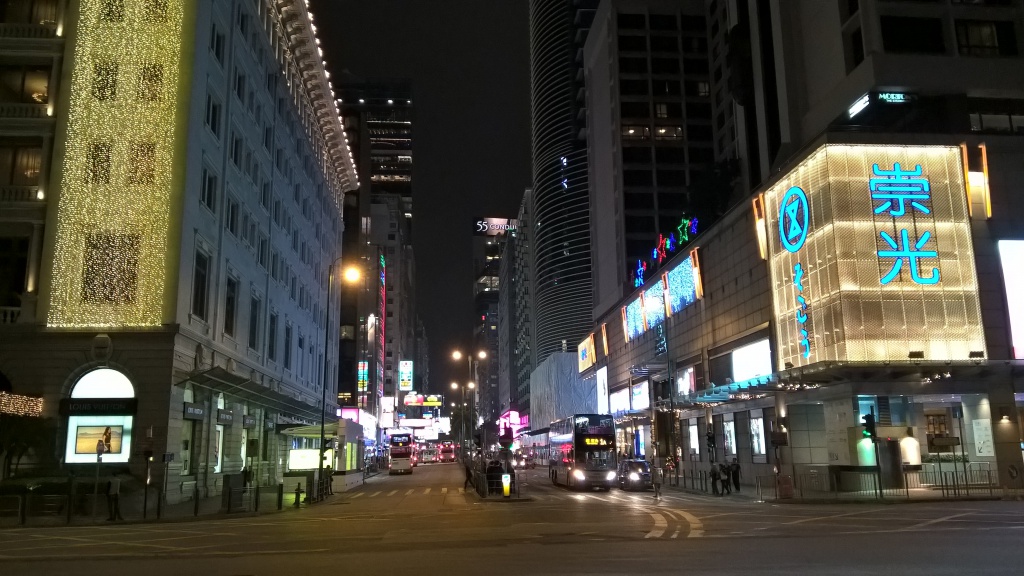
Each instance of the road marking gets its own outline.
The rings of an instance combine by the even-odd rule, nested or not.
[[[671,539],[675,539],[677,538],[679,534],[679,530],[677,529],[676,529],[671,536]]]
[[[361,492],[354,494],[351,498],[351,499],[355,499],[360,497],[364,495],[366,493],[362,492]]]
[[[654,528],[645,535],[645,539],[650,538],[659,538],[664,535],[664,533],[667,527],[667,522],[664,516],[656,512],[649,512],[654,521]]]
[[[393,490],[388,493],[388,496],[392,496],[397,493],[397,490]]]
[[[687,535],[688,538],[704,537],[704,529],[702,521],[692,514],[684,510],[678,509],[672,510],[681,517],[686,520],[689,525],[690,529]]]
[[[425,495],[429,494],[431,490],[431,488],[426,488],[423,493]]]
[[[378,491],[368,496],[368,498],[372,498],[377,496],[381,494],[381,491]]]
[[[868,510],[865,510],[854,512],[825,516],[821,516],[806,518],[784,523],[781,525],[788,525],[799,524],[818,520],[822,520],[845,517],[874,512],[877,512],[882,509],[872,509]]]
[[[447,487],[444,487],[440,489],[442,494],[447,494],[448,490],[448,488]]]
[[[967,513],[956,514],[934,519],[903,528],[900,530],[906,531],[915,530],[927,526],[947,521],[959,517],[971,515],[974,513],[972,512],[965,512]]]
[[[414,491],[414,489],[410,489],[406,491],[405,495],[411,495]]]
[[[465,488],[463,487],[458,488],[458,494],[464,494],[465,492]]]

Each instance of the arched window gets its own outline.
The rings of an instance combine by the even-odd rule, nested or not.
[[[116,370],[105,368],[100,368],[87,373],[79,379],[72,390],[71,398],[81,399],[88,398],[135,398],[134,389],[129,379],[122,373]]]
[[[98,368],[85,373],[73,386],[70,396],[65,463],[95,463],[99,454],[103,463],[119,463],[128,462],[131,451],[132,429],[135,409],[134,402],[115,400],[135,398],[134,386],[126,375],[116,369]],[[112,411],[110,405],[120,406],[123,410],[116,408]],[[112,402],[98,402],[94,400],[109,400]]]

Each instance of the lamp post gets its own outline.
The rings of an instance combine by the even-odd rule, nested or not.
[[[465,392],[467,388],[471,390],[475,389],[475,383],[469,380],[464,387],[456,382],[451,383],[451,390],[460,389],[461,391],[461,398],[460,429],[460,455],[466,460],[463,453],[465,442],[465,420],[467,404],[466,403]],[[454,408],[454,403],[451,404]]]
[[[452,352],[451,357],[456,361],[460,361],[464,356],[467,361],[467,381],[472,383],[475,378],[473,371],[474,357],[475,356],[477,360],[484,360],[489,356],[485,350],[478,350],[475,355],[471,354],[464,354],[459,350],[457,349]],[[474,388],[470,385],[470,389]],[[465,399],[463,395],[463,402]]]
[[[319,463],[320,486],[317,487],[316,497],[321,499],[325,482],[324,473],[326,468],[324,464],[326,449],[325,423],[326,419],[326,395],[329,372],[329,359],[328,348],[330,340],[332,291],[333,285],[334,268],[341,261],[342,257],[338,257],[328,266],[328,286],[325,310],[324,351],[321,408]],[[343,280],[347,283],[353,284],[359,281],[361,274],[358,268],[350,266],[343,271]]]

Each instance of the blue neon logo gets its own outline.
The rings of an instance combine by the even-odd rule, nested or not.
[[[779,233],[783,248],[792,253],[797,252],[805,244],[809,223],[809,216],[808,199],[804,190],[799,187],[794,186],[787,191],[780,204],[779,219]]]

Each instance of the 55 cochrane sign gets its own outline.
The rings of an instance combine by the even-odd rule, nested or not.
[[[473,235],[478,236],[496,236],[503,235],[509,232],[515,232],[519,226],[517,219],[497,218],[490,218],[478,217],[474,219]]]

